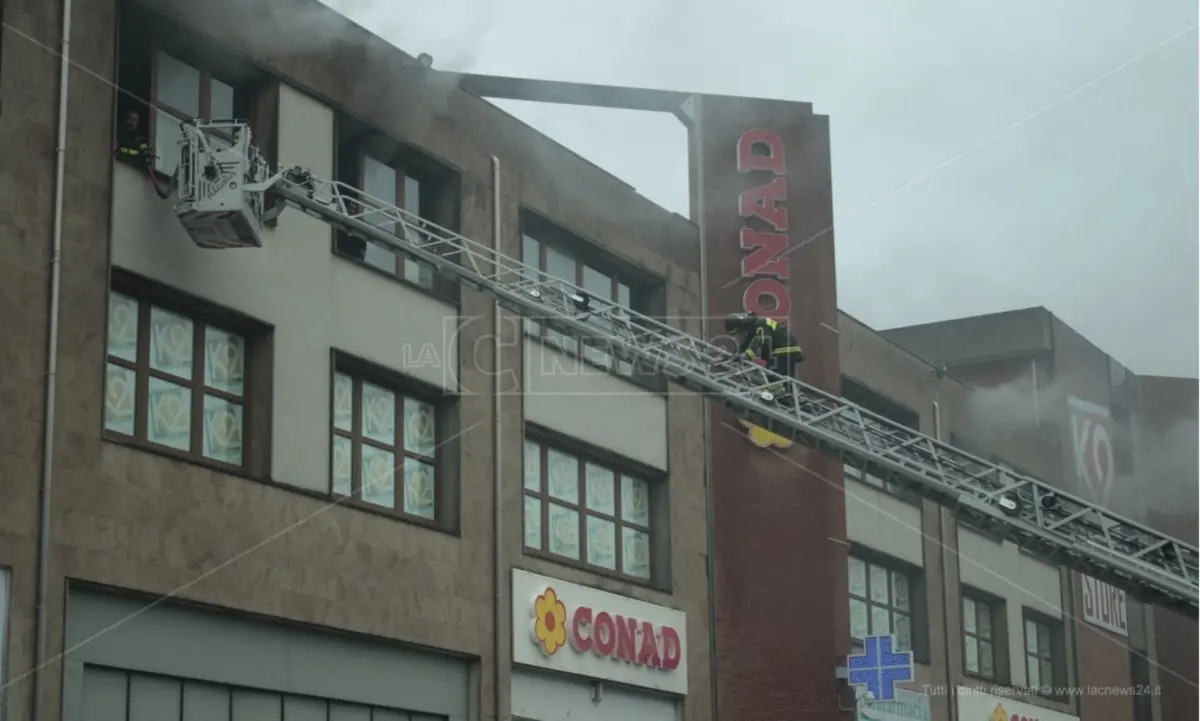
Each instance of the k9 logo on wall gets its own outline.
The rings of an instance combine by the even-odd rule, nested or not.
[[[1114,457],[1110,411],[1105,407],[1070,396],[1068,402],[1074,463],[1076,474],[1081,486],[1089,491],[1094,501],[1104,505],[1108,502],[1114,477]]]

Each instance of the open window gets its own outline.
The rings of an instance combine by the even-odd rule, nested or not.
[[[337,179],[362,191],[373,199],[396,207],[428,223],[456,232],[459,224],[459,201],[461,180],[457,171],[410,146],[393,139],[350,116],[341,113],[337,122]],[[447,280],[438,276],[430,266],[405,258],[384,244],[355,237],[339,231],[335,236],[335,252],[454,303],[458,293]],[[403,232],[403,228],[385,218],[363,218],[391,235]]]
[[[149,145],[150,151],[156,155],[155,170],[165,176],[172,176],[179,162],[180,123],[194,119],[210,122],[242,120],[250,124],[254,143],[271,163],[276,162],[276,138],[278,83],[262,70],[174,25],[136,3],[127,1],[121,5],[118,81],[123,91],[118,102],[115,145],[121,148],[134,134]],[[124,156],[129,162],[144,163],[142,158]]]

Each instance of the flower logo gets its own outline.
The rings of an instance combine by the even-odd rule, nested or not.
[[[750,423],[743,419],[739,419],[739,423],[748,430],[748,438],[756,447],[764,449],[774,447],[780,449],[786,449],[794,445],[794,442],[779,435],[771,432],[763,428]]]
[[[1008,721],[1008,717],[1007,713],[1001,704],[998,704],[996,708],[991,715],[991,721]]]
[[[534,618],[533,630],[535,639],[546,655],[552,655],[566,643],[566,609],[553,587],[549,587],[534,600]]]

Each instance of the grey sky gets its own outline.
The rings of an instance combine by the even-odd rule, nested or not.
[[[1014,0],[1003,4],[948,0],[792,0],[753,17],[736,0],[440,0],[435,8],[410,0],[323,0],[410,53],[429,52],[439,69],[811,101],[831,121],[840,306],[870,325],[884,328],[1042,304],[1137,373],[1197,375],[1198,331],[1197,7],[1193,0]],[[635,186],[642,194],[670,209],[687,215],[685,131],[674,118],[643,113],[503,102],[507,110]],[[778,71],[754,72],[755,59]]]

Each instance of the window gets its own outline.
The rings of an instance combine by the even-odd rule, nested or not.
[[[333,383],[331,492],[334,496],[349,499],[373,508],[384,509],[419,521],[433,522],[438,520],[442,498],[439,443],[441,434],[438,401],[431,393],[418,393],[393,381],[386,382],[345,361],[335,368]],[[397,471],[402,476],[397,490]]]
[[[461,180],[459,173],[447,165],[414,147],[398,141],[344,113],[336,118],[336,176],[338,180],[360,190],[373,201],[401,209],[422,229],[455,231],[458,227]],[[392,277],[414,285],[452,303],[458,303],[457,286],[450,280],[437,274],[430,265],[407,259],[383,243],[338,231],[334,236],[334,251]],[[404,227],[362,207],[362,220],[391,235],[403,235],[406,231]],[[434,233],[430,232],[422,241],[434,241]]]
[[[869,561],[852,555],[849,559],[850,617],[852,638],[855,644],[861,645],[867,636],[894,634],[897,651],[910,651],[914,648],[913,615],[915,606],[912,577],[907,573],[890,568],[877,562]]]
[[[861,408],[898,424],[919,431],[920,418],[917,413],[847,376],[842,375],[842,393],[845,400]],[[918,495],[891,481],[886,481],[845,463],[844,468],[846,477],[862,482],[884,491],[902,500],[919,505],[921,501]]]
[[[217,311],[187,311],[182,304],[166,303],[161,292],[141,296],[116,288],[109,295],[104,426],[106,437],[135,442],[157,450],[229,469],[249,469],[248,438],[253,410],[249,404],[252,382],[250,361],[262,331],[226,312],[224,321],[215,320]],[[256,427],[264,419],[254,419]]]
[[[552,229],[546,221],[527,221],[529,227],[522,237],[522,264],[542,272],[542,277],[562,280],[584,289],[596,297],[644,314],[649,314],[636,283],[592,260],[580,258],[578,254],[564,247],[567,243],[550,243],[542,239],[542,235],[565,235],[564,231]],[[601,349],[584,345],[579,341],[545,327],[535,319],[525,319],[525,333],[543,339],[548,345],[578,358],[582,350],[582,357],[592,364],[627,377],[635,376],[631,363],[614,359]]]
[[[642,581],[652,579],[652,488],[647,480],[537,441],[526,440],[524,448],[524,516],[525,548],[545,552],[555,557],[580,562],[590,567]]]
[[[1060,678],[1057,667],[1061,656],[1058,647],[1061,641],[1058,637],[1058,628],[1048,620],[1033,616],[1027,612],[1025,618],[1025,649],[1027,684],[1028,688],[1042,695],[1052,695],[1052,686],[1059,682]]]
[[[985,597],[977,592],[965,590],[962,597],[962,615],[964,670],[966,674],[991,681],[1003,681],[999,672],[1003,667],[1001,660],[1003,651],[1002,642],[998,643],[998,639],[1004,639],[1003,605],[994,599]]]
[[[235,85],[216,78],[210,69],[195,66],[161,50],[156,50],[153,56],[152,83],[155,111],[152,120],[152,146],[158,157],[156,168],[162,173],[173,174],[179,160],[175,149],[180,136],[179,122],[197,118],[206,121],[224,121],[245,115],[244,96]]]
[[[366,194],[389,204],[393,204],[417,217],[421,217],[422,183],[416,175],[408,173],[401,167],[397,167],[365,154],[361,158],[360,165],[362,169],[360,187]],[[431,266],[401,257],[394,251],[382,245],[367,241],[363,247],[363,261],[392,275],[396,275],[423,288],[433,289],[435,273]],[[389,233],[404,233],[404,227],[380,217],[367,217],[366,219]]]

